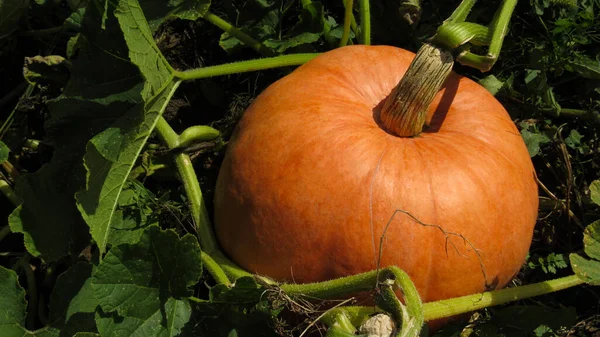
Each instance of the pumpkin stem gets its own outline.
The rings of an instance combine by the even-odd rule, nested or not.
[[[401,137],[411,137],[419,134],[422,130],[425,123],[427,111],[436,94],[440,89],[451,72],[454,63],[454,59],[451,53],[439,47],[427,43],[420,48],[404,76],[385,101],[379,116],[381,123],[386,130]]]
[[[512,13],[518,0],[503,0],[492,21],[488,27],[465,21],[476,0],[463,0],[453,13],[438,29],[430,42],[421,47],[406,73],[393,91],[385,101],[379,117],[383,128],[396,135],[403,137],[409,137],[417,135],[421,132],[425,123],[427,111],[435,96],[451,72],[454,61],[453,53],[461,64],[479,69],[483,72],[489,71],[497,59],[505,36]],[[470,46],[489,45],[488,52],[484,55],[478,55],[470,51]]]

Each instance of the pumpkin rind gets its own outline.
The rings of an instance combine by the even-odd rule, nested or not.
[[[279,280],[300,283],[320,281],[376,269],[380,239],[386,229],[380,266],[397,265],[410,275],[425,302],[470,294],[504,286],[520,268],[528,251],[537,217],[538,197],[534,170],[524,142],[507,112],[495,98],[475,82],[453,73],[428,112],[429,129],[414,138],[400,138],[386,132],[376,123],[379,105],[400,80],[414,56],[411,52],[389,46],[349,46],[328,52],[312,60],[273,84],[257,97],[241,119],[230,141],[218,178],[215,199],[215,224],[217,237],[225,252],[244,269]]]

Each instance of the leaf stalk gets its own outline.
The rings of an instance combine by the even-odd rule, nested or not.
[[[289,66],[294,66],[301,65],[318,56],[321,53],[307,53],[303,54],[296,54],[277,56],[275,57],[236,62],[232,63],[224,64],[202,68],[174,72],[175,77],[181,80],[186,81],[194,80],[211,77],[263,70]]]

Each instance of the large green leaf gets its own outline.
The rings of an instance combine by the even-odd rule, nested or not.
[[[174,81],[173,71],[152,39],[152,33],[136,0],[123,0],[113,10],[122,30],[129,50],[127,58],[136,65],[145,80],[140,100],[112,125],[89,141],[84,159],[87,175],[86,188],[76,194],[79,209],[89,227],[92,237],[96,242],[102,255],[110,243],[113,224],[121,222],[118,211],[118,204],[128,176],[140,153],[161,115],[178,86],[179,82]]]
[[[92,286],[102,310],[96,313],[97,326],[102,336],[176,336],[190,319],[191,313],[191,305],[186,297],[192,294],[192,287],[199,281],[202,271],[200,256],[200,248],[195,237],[189,234],[179,238],[173,230],[164,231],[155,226],[150,226],[144,233],[137,244],[126,244],[115,246],[110,250],[94,272]]]
[[[69,248],[77,249],[89,243],[89,230],[78,211],[73,195],[85,185],[85,170],[82,164],[87,142],[96,134],[107,128],[119,117],[140,101],[143,82],[138,69],[128,61],[128,50],[115,17],[108,18],[104,30],[101,26],[102,15],[101,8],[94,6],[94,2],[90,1],[81,23],[81,34],[78,40],[79,48],[78,58],[73,61],[70,79],[62,95],[48,103],[52,117],[45,125],[47,135],[46,142],[55,147],[52,160],[35,173],[23,175],[16,183],[16,193],[23,201],[23,205],[10,216],[11,231],[24,233],[27,251],[48,260],[54,260],[69,253]]]
[[[129,50],[129,58],[133,64],[137,66],[145,80],[144,90],[141,97],[147,102],[156,96],[160,94],[161,90],[173,79],[173,70],[161,53],[153,38],[152,32],[147,22],[143,12],[137,0],[121,0],[115,10],[115,15],[117,18]]]
[[[177,83],[172,82],[160,95],[151,101],[147,110],[142,102],[133,108],[114,125],[95,137],[88,143],[87,152],[84,158],[88,176],[87,189],[76,194],[79,208],[90,228],[90,231],[102,254],[106,251],[113,229],[112,224],[116,222],[114,228],[118,228],[123,219],[118,219],[118,204],[129,174],[141,150],[151,133],[157,121],[177,87]]]

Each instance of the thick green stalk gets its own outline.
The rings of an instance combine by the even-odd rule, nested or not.
[[[344,20],[343,33],[340,42],[340,47],[346,46],[348,42],[349,38],[349,35],[352,21],[353,13],[352,14],[353,6],[353,0],[342,0],[344,1],[345,9],[345,15]]]
[[[295,54],[245,61],[238,62],[188,70],[184,71],[175,71],[174,76],[181,80],[193,80],[216,76],[228,75],[232,74],[255,71],[263,70],[281,67],[301,65],[321,54],[319,53],[308,53],[304,54]]]
[[[303,295],[309,297],[320,299],[325,299],[338,298],[350,294],[373,290],[376,287],[377,271],[372,271],[337,279],[322,282],[299,284],[282,284],[280,287],[287,295]]]
[[[450,16],[450,17],[443,22],[443,25],[447,23],[453,23],[464,22],[477,0],[463,0]]]
[[[380,293],[376,300],[378,307],[382,308],[391,313],[397,322],[401,322],[400,330],[397,335],[399,337],[409,337],[418,336],[424,324],[423,305],[418,291],[408,275],[399,268],[387,268],[388,273],[393,273],[394,281],[392,285],[388,280],[392,280],[388,276],[387,280],[383,281],[380,289]],[[399,288],[401,289],[406,305],[399,300],[394,291]],[[394,283],[396,287],[392,287]]]
[[[206,208],[199,183],[189,155],[182,153],[175,154],[175,162],[185,190],[192,215],[197,227],[197,233],[202,250],[213,258],[216,263],[223,269],[225,273],[235,279],[242,276],[246,276],[250,274],[234,264],[223,254],[219,248]],[[159,135],[170,149],[179,146],[179,136],[173,130],[165,119],[162,117],[157,122],[156,129]],[[213,274],[216,280],[222,278],[222,275],[217,274]]]
[[[337,298],[351,294],[375,289],[379,281],[391,279],[406,283],[405,272],[396,267],[391,266],[380,270],[375,270],[363,273],[326,281],[320,282],[300,284],[283,284],[279,287],[288,295],[303,295],[309,297],[321,299],[328,299]]]
[[[2,227],[2,229],[0,229],[0,242],[7,236],[11,233],[11,230],[9,225],[5,225],[7,226]]]
[[[156,128],[158,134],[169,149],[178,147],[179,143],[179,135],[175,132],[164,118],[165,117],[160,117],[157,123]]]
[[[272,50],[268,48],[261,43],[242,31],[223,19],[214,14],[208,11],[202,18],[218,27],[232,36],[236,38],[249,47],[254,49],[260,53],[265,56],[274,56],[275,54]]]
[[[30,330],[34,330],[35,328],[36,315],[38,310],[38,294],[36,282],[35,275],[32,268],[30,264],[30,255],[28,254],[22,258],[18,261],[14,268],[17,269],[21,269],[25,275],[27,286],[28,299],[27,314],[26,327]]]
[[[360,33],[361,39],[360,37],[360,42],[365,45],[371,45],[371,31],[370,8],[370,4],[369,0],[359,0],[360,14]]]
[[[488,55],[495,57],[499,55],[503,42],[505,36],[507,32],[509,23],[513,12],[517,4],[517,0],[504,0],[500,6],[500,10],[496,13],[496,17],[492,25],[491,24],[493,30],[489,47]]]
[[[355,327],[357,327],[364,323],[370,316],[374,314],[383,311],[373,306],[343,306],[334,308],[326,312],[320,320],[324,323],[330,326],[334,324],[340,314],[345,316],[344,320],[349,320],[351,324]]]
[[[11,201],[15,206],[19,206],[21,203],[21,201],[16,194],[9,184],[3,179],[0,179],[0,192],[5,195],[5,197]]]
[[[585,283],[585,282],[575,275],[565,277],[528,285],[498,290],[484,293],[427,303],[423,304],[423,308],[425,320],[428,321],[470,312],[493,306],[499,305],[514,301],[550,293],[565,289]]]
[[[207,270],[213,277],[218,284],[230,285],[231,283],[228,277],[223,270],[215,260],[209,255],[203,251],[201,253],[201,259],[203,264],[203,268]]]
[[[391,313],[397,322],[401,322],[401,328],[398,336],[408,337],[417,336],[423,325],[424,319],[421,300],[418,291],[407,274],[397,267],[392,266],[381,270],[377,270],[333,280],[308,284],[283,284],[279,288],[289,295],[296,295],[322,299],[335,298],[378,288],[376,299],[377,306]],[[340,318],[344,318],[343,325],[347,327],[349,322],[356,321],[356,317],[347,316],[347,312],[339,311],[323,318],[331,324],[340,323]],[[406,304],[401,303],[396,295],[396,290],[401,290]]]
[[[184,130],[179,136],[177,147],[187,147],[197,143],[214,140],[220,136],[219,131],[209,126],[201,125],[194,125]]]

